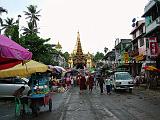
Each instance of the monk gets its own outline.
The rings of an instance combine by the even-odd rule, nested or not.
[[[94,84],[94,77],[90,74],[89,73],[88,80],[89,91],[92,93],[92,91]]]
[[[81,95],[84,89],[85,91],[87,87],[86,84],[86,80],[85,75],[84,77],[81,73],[79,81],[80,93]]]

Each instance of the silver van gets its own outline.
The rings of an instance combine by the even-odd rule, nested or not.
[[[0,98],[5,97],[14,97],[13,94],[14,92],[22,86],[25,86],[25,91],[24,89],[23,95],[27,95],[27,94],[30,89],[30,87],[28,85],[28,79],[18,78],[0,78]]]
[[[116,72],[111,76],[111,80],[113,81],[113,87],[115,91],[119,89],[122,89],[129,90],[130,93],[132,93],[133,86],[134,86],[132,77],[131,76],[128,72]]]

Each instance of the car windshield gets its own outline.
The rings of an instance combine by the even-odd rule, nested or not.
[[[115,79],[118,80],[127,80],[132,79],[129,73],[118,73],[116,74],[115,75]]]

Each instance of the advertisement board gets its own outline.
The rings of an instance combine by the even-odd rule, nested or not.
[[[150,55],[152,56],[156,56],[158,52],[158,47],[157,38],[156,37],[153,37],[149,38],[149,43]]]

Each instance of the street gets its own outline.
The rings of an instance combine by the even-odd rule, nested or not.
[[[116,93],[113,91],[111,95],[106,95],[105,93],[101,95],[98,87],[92,91],[94,92],[92,93],[87,92],[89,91],[85,91],[81,96],[79,93],[79,89],[78,87],[74,87],[64,93],[56,93],[53,97],[53,108],[52,112],[48,112],[48,107],[42,107],[40,112],[38,116],[34,118],[30,116],[23,119],[30,120],[143,120],[141,119],[148,120],[160,120],[159,113],[160,115],[160,92],[148,90],[146,90],[142,88],[134,88],[134,89],[132,94],[127,92],[128,91],[120,91]],[[10,104],[1,104],[0,107],[0,120],[14,120],[14,107],[13,103],[8,103]]]

